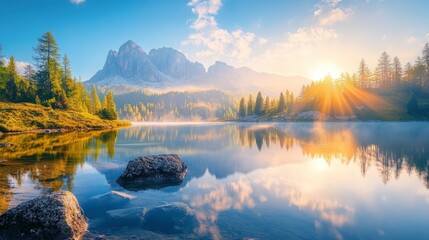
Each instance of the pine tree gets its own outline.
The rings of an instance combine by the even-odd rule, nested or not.
[[[393,62],[393,77],[392,75],[393,80],[395,83],[399,83],[402,79],[402,67],[399,58],[395,56]]]
[[[294,104],[295,100],[294,94],[295,93],[291,92],[290,97],[290,102],[289,100],[290,104],[288,105],[290,105]]]
[[[6,100],[6,90],[7,74],[6,69],[4,65],[4,63],[1,59],[3,58],[2,55],[2,46],[0,45],[0,101],[2,100]]]
[[[96,89],[95,85],[94,85],[92,90],[90,100],[91,98],[91,113],[95,114],[102,109],[101,103]]]
[[[116,105],[114,101],[113,93],[110,90],[106,96],[104,96],[103,103],[103,108],[96,113],[101,117],[101,118],[110,120],[114,120],[118,118],[118,115],[116,109]],[[133,115],[136,116],[139,112],[137,106],[133,106],[135,107],[133,110]]]
[[[357,73],[359,85],[364,88],[370,88],[371,86],[370,78],[371,74],[369,68],[364,59],[362,59],[359,65],[358,73]]]
[[[36,62],[39,69],[36,75],[37,82],[38,86],[38,94],[41,100],[49,105],[61,108],[65,107],[67,101],[67,97],[64,98],[65,94],[62,89],[60,81],[61,77],[61,71],[59,61],[59,49],[57,44],[54,38],[50,32],[47,32],[38,39],[38,45],[34,49],[36,55],[34,58]]]
[[[19,81],[20,81],[18,73],[17,73],[15,61],[13,56],[11,57],[10,58],[9,63],[6,70],[7,72],[6,93],[7,99],[12,102],[18,102],[19,100],[20,95],[19,90]]]
[[[289,104],[290,97],[290,93],[289,90],[286,90],[285,93],[285,105],[286,107],[289,106],[290,102]]]
[[[111,110],[115,112],[116,114],[116,105],[114,101],[114,97],[112,91],[109,91],[107,95],[107,104],[106,108],[109,110]]]
[[[279,101],[277,111],[280,113],[284,112],[284,111],[286,107],[286,101],[283,93],[281,93],[279,99]]]
[[[54,63],[58,63],[59,56],[60,56],[58,52],[59,50],[58,46],[53,36],[50,32],[45,32],[38,40],[38,45],[34,48],[33,48],[36,54],[34,58],[37,63],[38,68],[41,70],[46,70]]]
[[[102,107],[103,108],[107,109],[108,107],[107,108],[108,104],[107,96],[106,94],[103,98],[103,102]]]
[[[261,92],[258,92],[257,97],[256,96],[255,108],[254,113],[259,116],[262,116],[264,113],[264,109],[263,111],[264,105],[264,100],[262,96]]]
[[[414,67],[414,71],[413,78],[419,85],[423,85],[425,78],[426,71],[424,63],[421,57],[419,57],[421,56],[417,57]]]
[[[23,75],[26,80],[34,84],[35,83],[35,79],[33,78],[35,78],[36,70],[29,64],[27,64],[24,68],[24,75]]]
[[[270,110],[272,111],[276,111],[277,113],[278,107],[279,100],[277,99],[272,99],[270,102]]]
[[[270,113],[271,109],[271,105],[270,107],[271,102],[269,96],[267,96],[265,100],[264,113],[266,114]]]
[[[67,95],[67,96],[71,96],[74,90],[75,86],[75,82],[72,76],[71,70],[70,67],[70,61],[67,56],[66,53],[63,58],[62,73],[61,83],[62,87],[65,91]]]
[[[386,52],[383,52],[378,61],[378,64],[376,70],[376,78],[377,84],[376,82],[376,87],[385,86],[389,85],[391,83],[392,77],[392,69],[390,57]]]
[[[404,77],[403,75],[404,80],[409,81],[413,80],[414,71],[413,67],[410,62],[406,62],[408,63],[405,66],[404,73]]]
[[[242,117],[246,116],[246,110],[245,99],[243,96],[240,101],[239,108],[239,116]]]
[[[429,83],[429,43],[426,43],[422,51],[422,58],[424,59],[422,59],[424,66],[425,64],[426,72],[426,79],[424,79],[428,82],[426,83]]]
[[[248,100],[247,109],[247,115],[251,115],[254,114],[254,109],[255,103],[253,99],[253,97],[250,93]]]

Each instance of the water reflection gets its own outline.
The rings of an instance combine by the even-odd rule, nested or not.
[[[241,239],[246,238],[275,239],[294,238],[367,238],[408,236],[395,232],[395,228],[382,221],[387,218],[404,218],[405,206],[429,210],[429,154],[427,150],[429,146],[429,123],[274,123],[270,124],[216,124],[161,126],[137,126],[117,131],[93,132],[81,132],[61,134],[0,136],[0,142],[13,142],[14,148],[0,149],[0,213],[15,204],[25,200],[25,195],[16,200],[17,195],[32,192],[44,193],[64,189],[73,190],[86,212],[90,213],[90,231],[116,236],[143,235],[161,239],[166,237],[154,229],[146,229],[151,223],[142,224],[144,212],[170,202],[182,202],[191,208],[198,222],[197,228],[179,234],[179,238]],[[155,190],[128,192],[115,182],[129,161],[140,155],[174,153],[180,155],[188,167],[188,174],[181,185]],[[105,209],[97,210],[93,200],[112,191],[134,196],[120,205],[110,205]],[[416,216],[412,228],[415,234],[422,234],[419,227],[428,217]],[[27,187],[28,191],[16,191]],[[402,197],[406,192],[409,198]]]
[[[24,179],[27,179],[34,183],[36,189],[40,189],[45,193],[58,191],[62,189],[73,191],[74,177],[79,166],[82,166],[89,155],[96,160],[100,154],[102,146],[105,146],[108,155],[114,157],[114,146],[117,135],[117,130],[113,131],[74,132],[59,134],[34,134],[6,135],[0,136],[0,142],[4,142],[13,143],[12,147],[0,150],[0,214],[8,209],[13,195],[13,188],[21,188]]]
[[[314,158],[321,158],[329,164],[334,160],[340,161],[346,165],[352,162],[358,162],[361,168],[361,172],[364,177],[370,167],[377,168],[383,183],[387,183],[392,178],[398,178],[404,170],[407,174],[414,172],[420,176],[425,185],[429,188],[429,151],[426,151],[429,147],[429,129],[426,123],[351,123],[347,124],[335,123],[295,123],[293,124],[233,124],[209,126],[191,126],[173,127],[159,126],[137,127],[121,133],[120,139],[125,142],[140,142],[153,144],[135,146],[135,152],[149,152],[173,152],[183,155],[204,155],[205,159],[202,166],[193,166],[195,177],[201,177],[207,169],[218,178],[222,178],[237,172],[246,173],[258,168],[284,164],[288,161],[284,159],[277,162],[269,158],[262,161],[242,163],[247,160],[234,158],[232,162],[223,162],[220,166],[217,161],[213,162],[209,155],[214,152],[227,152],[233,149],[238,145],[252,149],[257,149],[262,152],[276,146],[288,151],[294,147],[299,147],[304,155]]]

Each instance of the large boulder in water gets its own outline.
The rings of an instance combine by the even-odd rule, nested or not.
[[[188,207],[185,203],[177,202],[171,203],[155,207],[151,209],[144,211],[143,216],[143,222],[142,220],[143,227],[151,231],[158,232],[166,234],[190,233],[194,231],[197,225],[197,220],[196,215],[193,210]]]
[[[73,194],[68,192],[56,193],[46,196],[42,196],[21,204],[9,210],[0,217],[0,239],[76,239],[81,239],[87,231],[88,225],[87,220],[84,216],[83,212],[79,205],[77,200]]]
[[[183,180],[187,172],[187,167],[177,155],[173,154],[165,154],[161,155],[150,155],[139,157],[129,162],[126,169],[116,181],[123,187],[129,190],[140,190],[150,188],[160,188],[172,185],[179,185]]]

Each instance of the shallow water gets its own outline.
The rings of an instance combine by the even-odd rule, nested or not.
[[[215,123],[211,124],[138,125],[125,129],[110,131],[69,133],[63,134],[2,136],[0,142],[11,142],[15,146],[0,150],[0,213],[22,202],[43,194],[61,190],[69,190],[74,193],[89,219],[90,226],[88,238],[102,235],[106,238],[197,239],[428,239],[429,203],[429,123],[270,123],[254,124]],[[181,185],[152,190],[128,191],[114,182],[130,161],[141,154],[177,153],[188,166],[188,174]]]

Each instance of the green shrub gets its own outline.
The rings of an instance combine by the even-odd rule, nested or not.
[[[111,109],[103,108],[102,110],[98,111],[97,115],[102,119],[110,120],[114,120],[118,119],[118,117],[116,111],[115,111]]]

